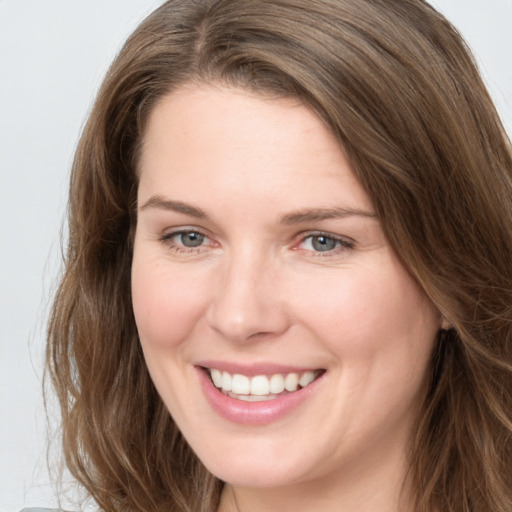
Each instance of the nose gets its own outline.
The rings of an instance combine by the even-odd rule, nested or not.
[[[235,342],[255,341],[257,339],[267,339],[276,337],[285,332],[290,324],[282,294],[282,283],[276,274],[275,267],[264,255],[257,257],[250,250],[231,259],[226,264],[225,270],[219,275],[214,297],[209,306],[207,313],[207,320],[211,328],[226,339]]]

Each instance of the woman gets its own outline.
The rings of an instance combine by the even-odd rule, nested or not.
[[[512,511],[512,381],[511,374],[512,284],[512,161],[509,142],[474,64],[456,30],[423,0],[169,1],[159,8],[130,37],[105,79],[77,150],[71,182],[68,255],[49,330],[48,365],[62,407],[64,452],[68,468],[103,510],[253,511],[257,510]]]

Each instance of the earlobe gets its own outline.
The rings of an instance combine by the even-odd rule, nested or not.
[[[444,331],[451,329],[453,326],[444,315],[441,318],[441,322],[440,329]]]

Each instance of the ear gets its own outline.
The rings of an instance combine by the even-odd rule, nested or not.
[[[441,330],[448,330],[452,328],[453,328],[453,326],[444,315],[441,318],[441,327],[440,325]]]

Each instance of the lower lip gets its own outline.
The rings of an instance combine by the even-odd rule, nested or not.
[[[313,394],[323,379],[323,374],[306,387],[294,392],[286,394],[270,400],[257,402],[251,402],[235,399],[224,394],[214,386],[207,372],[202,368],[196,368],[198,372],[203,391],[207,399],[214,411],[224,418],[234,423],[249,425],[264,425],[274,422],[283,417],[302,404]]]

